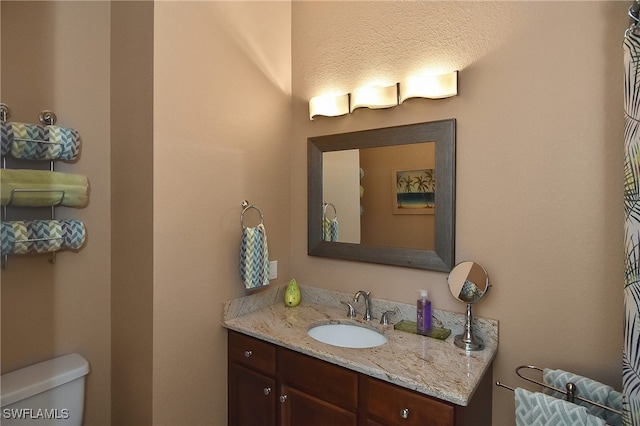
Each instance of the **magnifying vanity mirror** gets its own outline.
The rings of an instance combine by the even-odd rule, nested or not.
[[[455,216],[455,119],[444,120],[308,138],[308,255],[409,267],[449,272],[454,264]]]
[[[454,337],[454,344],[458,347],[470,351],[475,351],[484,349],[484,343],[482,339],[474,335],[473,328],[473,324],[472,305],[481,300],[487,293],[490,287],[487,272],[481,265],[475,262],[466,261],[458,264],[451,271],[447,279],[451,293],[457,299],[462,302],[467,304],[466,319],[463,333]]]

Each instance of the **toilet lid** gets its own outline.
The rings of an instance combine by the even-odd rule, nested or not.
[[[0,378],[1,395],[0,402],[1,407],[6,406],[74,380],[88,374],[89,370],[89,362],[78,354],[74,353],[52,359],[4,374]]]

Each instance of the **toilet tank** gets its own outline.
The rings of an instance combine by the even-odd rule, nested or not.
[[[85,377],[89,371],[89,364],[81,355],[73,353],[52,359],[4,374],[0,377],[1,397],[0,425],[4,426],[11,425],[50,425],[81,426],[83,414]]]

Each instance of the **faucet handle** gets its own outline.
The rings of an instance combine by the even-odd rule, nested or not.
[[[388,315],[395,315],[396,312],[394,311],[386,311],[384,312],[383,312],[381,317],[380,324],[385,325],[389,325]]]
[[[356,314],[355,310],[353,306],[350,302],[342,301],[341,302],[341,303],[346,304],[348,308],[348,317],[353,318],[355,318]]]

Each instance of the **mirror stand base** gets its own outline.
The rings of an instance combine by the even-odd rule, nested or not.
[[[466,351],[479,351],[484,349],[484,343],[482,339],[478,337],[471,335],[470,338],[464,334],[460,334],[455,336],[454,341],[455,346],[462,349]]]

